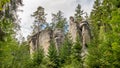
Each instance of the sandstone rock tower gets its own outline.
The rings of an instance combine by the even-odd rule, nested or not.
[[[69,29],[69,33],[71,37],[71,40],[72,38],[73,42],[76,42],[77,32],[78,31],[77,26],[77,22],[76,24],[73,17],[70,17]]]
[[[39,47],[42,47],[44,50],[45,55],[49,54],[48,53],[48,49],[50,45],[50,41],[53,39],[54,40],[57,51],[58,53],[60,48],[60,47],[62,44],[64,40],[64,33],[62,29],[58,28],[57,28],[54,30],[46,29],[39,32],[30,37],[29,41],[30,51],[31,57],[35,51],[39,49]]]
[[[69,28],[69,32],[71,36],[71,40],[72,38],[73,42],[76,42],[76,38],[78,34],[80,38],[79,42],[81,42],[82,50],[81,51],[81,55],[83,63],[83,66],[86,68],[86,64],[84,63],[86,56],[87,53],[88,55],[87,48],[87,47],[90,41],[91,37],[90,29],[89,25],[87,21],[82,21],[75,23],[74,18],[72,17],[70,17],[70,21],[69,25],[70,23]]]
[[[38,48],[39,50],[40,45],[44,50],[45,55],[47,55],[49,46],[50,45],[50,41],[52,37],[52,30],[43,30],[41,31],[38,33],[37,33],[30,37],[29,42],[30,50],[30,54],[32,55]]]

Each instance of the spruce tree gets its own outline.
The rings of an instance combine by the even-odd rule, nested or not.
[[[62,11],[58,11],[56,14],[52,14],[53,18],[52,19],[52,23],[54,27],[53,26],[54,30],[56,28],[60,28],[64,30],[65,26],[66,22],[67,23],[66,19],[63,15],[63,12]]]
[[[50,45],[48,51],[49,49],[48,53],[48,57],[50,61],[47,66],[49,66],[51,68],[58,68],[59,67],[59,63],[58,54],[56,49],[55,44],[53,40],[51,40]]]
[[[34,52],[33,61],[33,65],[36,67],[41,67],[42,61],[43,63],[43,59],[45,56],[44,55],[44,51],[42,47],[39,47],[38,51],[37,49],[35,53]]]
[[[82,48],[79,35],[77,35],[76,40],[76,41],[73,46],[72,48],[72,52],[73,58],[77,60],[77,61],[81,61],[81,50]]]
[[[82,50],[81,52],[82,46],[80,41],[80,37],[77,33],[76,41],[73,45],[71,50],[72,52],[71,56],[72,64],[75,68],[81,68],[82,66],[82,61],[83,63],[81,54]]]
[[[75,10],[75,16],[74,14],[75,18],[75,21],[79,22],[82,21],[83,17],[82,19],[82,15],[84,14],[83,10],[81,10],[81,5],[79,3]]]
[[[72,41],[67,37],[65,37],[65,40],[63,44],[60,49],[60,55],[59,53],[60,61],[60,65],[63,66],[71,63],[71,58],[70,57],[72,53],[71,51],[72,45]]]
[[[94,27],[94,29],[92,29],[94,36],[94,38],[91,43],[89,49],[89,54],[87,58],[87,62],[86,62],[88,66],[88,67],[92,67],[107,68],[118,68],[119,66],[118,62],[119,64],[118,58],[120,58],[115,55],[118,54],[120,51],[116,48],[119,48],[119,44],[118,41],[120,38],[118,38],[119,32],[119,27],[115,27],[118,26],[119,26],[119,18],[118,20],[119,16],[118,17],[119,13],[118,12],[119,8],[116,2],[116,5],[115,2],[117,1],[112,2],[111,0],[111,2],[107,0],[103,0],[98,7],[96,6],[91,14],[92,24]],[[100,2],[97,0],[95,1],[95,5],[96,4]],[[99,20],[99,24],[98,22]],[[96,26],[96,30],[95,28]],[[115,58],[117,59],[114,59]]]

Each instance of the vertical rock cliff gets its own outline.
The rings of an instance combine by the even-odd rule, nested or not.
[[[64,35],[65,37],[63,29],[59,28],[56,28],[54,31],[53,35],[56,47],[57,52],[59,53],[60,48],[61,46],[64,41]]]
[[[38,44],[40,47],[41,45],[44,50],[45,55],[47,55],[49,46],[50,46],[50,42],[52,38],[52,30],[44,30],[40,32],[38,40]]]
[[[72,17],[70,17],[69,29],[69,33],[71,38],[73,41],[74,42],[76,42],[77,32],[77,25],[74,21],[74,18]]]
[[[60,47],[62,44],[64,40],[64,32],[61,28],[57,28],[54,30],[49,30],[51,29],[45,30],[43,30],[38,33],[34,34],[36,35],[31,36],[29,40],[30,52],[31,56],[38,48],[39,50],[40,45],[44,50],[45,55],[49,54],[48,53],[48,49],[50,45],[50,41],[53,39],[54,39],[55,45],[58,52],[59,52]]]
[[[29,42],[30,50],[30,52],[31,56],[38,48],[39,50],[40,45],[44,50],[45,55],[47,55],[49,46],[50,45],[50,41],[52,37],[52,30],[43,30],[30,37]]]

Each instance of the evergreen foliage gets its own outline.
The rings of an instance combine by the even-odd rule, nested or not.
[[[32,60],[32,64],[33,64],[35,68],[38,68],[42,66],[43,59],[45,56],[44,55],[44,51],[42,47],[39,47],[38,51],[37,49],[36,52],[35,52]]]
[[[83,17],[82,16],[84,13],[82,9],[81,11],[81,5],[79,3],[77,7],[76,6],[75,15],[75,20],[78,22],[82,21]]]
[[[114,2],[106,0],[100,1],[101,0],[96,0],[95,3],[93,11],[92,10],[91,15],[90,17],[92,21],[92,25],[91,26],[93,27],[92,31],[93,31],[92,33],[94,34],[94,38],[89,46],[90,46],[89,49],[89,55],[87,56],[87,60],[86,62],[89,68],[95,68],[93,67],[98,68],[118,68],[120,67],[118,63],[119,63],[118,58],[119,55],[118,52],[120,52],[120,50],[119,50],[115,48],[119,48],[119,44],[118,40],[120,40],[120,38],[118,38],[119,34],[119,27],[117,26],[119,26],[118,22],[119,24],[118,16],[119,16],[118,12],[119,8],[117,4],[118,3],[114,3],[118,0],[114,0]],[[115,51],[116,49],[117,51],[116,53]],[[117,57],[115,54],[117,53]],[[117,58],[117,59],[115,58],[116,56]],[[114,26],[113,24],[114,22]]]
[[[64,42],[61,46],[60,51],[61,52],[57,53],[54,41],[50,41],[49,51],[47,56],[44,55],[44,51],[42,47],[39,47],[37,51],[35,53],[33,58],[30,58],[29,50],[29,46],[26,41],[25,41],[20,44],[19,44],[15,38],[16,32],[20,28],[19,24],[16,24],[16,19],[13,15],[13,13],[9,13],[11,8],[13,11],[14,9],[15,13],[20,3],[22,6],[22,4],[21,0],[0,0],[0,68],[83,68],[83,63],[87,64],[87,68],[120,68],[120,22],[120,1],[118,0],[114,0],[108,1],[110,0],[95,0],[94,6],[89,18],[91,22],[91,24],[90,24],[93,37],[93,38],[88,46],[88,53],[84,62],[82,60],[81,53],[81,48],[82,48],[80,40],[80,36],[77,36],[75,44],[74,42],[73,44],[71,39],[67,37],[67,33],[66,32]],[[63,30],[67,29],[65,28],[67,21],[66,23],[66,19],[61,11],[57,11],[59,12],[56,14],[52,14],[53,18],[52,20],[53,26],[52,24],[53,30],[57,28],[62,28]],[[35,17],[35,22],[37,22],[37,26],[36,24],[35,28],[39,28],[41,29],[40,25],[46,23],[45,13],[44,12],[44,8],[42,7],[38,7],[37,11],[34,12],[32,16]],[[82,20],[82,15],[84,14],[81,8],[80,4],[77,5],[75,12],[75,19],[78,23],[79,22]],[[8,6],[6,7],[4,7],[7,3],[12,4],[10,5],[8,10]],[[4,9],[7,12],[3,12]]]
[[[49,47],[48,57],[51,63],[50,63],[47,65],[51,68],[58,68],[59,66],[59,59],[58,54],[56,49],[55,44],[53,40],[51,40],[51,42],[49,43],[51,43]]]
[[[33,34],[34,34],[40,31],[40,29],[41,31],[43,27],[46,23],[46,16],[45,18],[46,15],[43,7],[39,6],[37,9],[31,16],[35,18],[32,28],[33,28]]]
[[[66,61],[69,62],[70,60],[69,61],[71,54],[72,42],[68,37],[65,37],[65,40],[63,44],[60,49],[60,53],[59,57],[60,55],[60,60],[61,64],[66,63]]]
[[[64,30],[65,29],[65,25],[67,22],[66,23],[66,18],[64,18],[63,13],[62,11],[58,11],[57,14],[52,14],[53,19],[52,17],[52,23],[54,27],[53,28],[53,29],[58,28],[62,28]]]

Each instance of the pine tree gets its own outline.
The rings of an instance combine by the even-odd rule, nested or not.
[[[76,12],[74,16],[75,16],[75,21],[79,22],[82,21],[82,16],[84,13],[82,9],[81,11],[81,5],[79,3],[78,6],[76,8],[75,12]]]
[[[53,18],[52,19],[52,23],[54,27],[53,26],[54,30],[56,28],[60,28],[64,30],[65,26],[65,25],[67,22],[66,23],[66,18],[63,17],[63,12],[59,11],[58,10],[57,14],[52,14]]]
[[[44,8],[40,6],[37,8],[37,9],[31,16],[35,18],[35,20],[32,27],[33,29],[33,34],[39,32],[43,27],[44,24],[45,26],[46,22],[46,17],[45,19],[46,13],[45,15]]]

